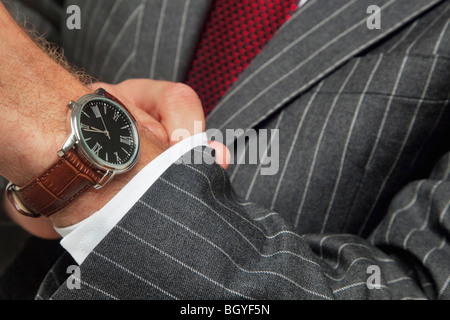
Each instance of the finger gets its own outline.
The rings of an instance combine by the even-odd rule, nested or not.
[[[202,105],[198,96],[193,89],[186,85],[178,83],[172,83],[165,88],[161,93],[161,99],[158,105],[158,113],[162,123],[169,133],[171,146],[180,140],[180,136],[177,132],[184,129],[185,135],[181,139],[200,133],[205,131],[205,119]]]
[[[227,169],[230,163],[231,156],[230,153],[229,149],[223,144],[216,141],[209,141],[208,143],[210,147],[214,149],[215,153],[215,159],[218,164],[225,170]]]
[[[187,137],[204,131],[205,127],[205,120],[202,106],[200,100],[194,90],[188,86],[183,84],[164,81],[158,81],[147,79],[131,79],[118,84],[117,88],[124,92],[134,99],[132,102],[148,113],[157,120],[161,122],[172,139],[170,144],[172,145]]]
[[[160,100],[161,91],[170,83],[163,81],[158,81],[147,79],[128,79],[116,85],[101,84],[105,89],[109,88],[120,94],[127,97],[131,103],[149,114],[157,120],[160,121],[160,117],[157,108],[158,103]]]
[[[170,139],[170,145],[174,145],[181,140],[195,134],[203,132],[205,128],[205,121],[203,109],[200,100],[194,90],[188,86],[183,84],[164,81],[157,81],[149,79],[130,79],[122,82],[117,85],[110,85],[102,83],[93,84],[90,88],[95,88],[102,87],[114,94],[114,92],[124,93],[131,100],[130,102],[145,111],[162,124],[166,130]]]

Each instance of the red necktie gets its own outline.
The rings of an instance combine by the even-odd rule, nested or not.
[[[189,71],[186,82],[196,91],[200,98],[206,115],[213,109],[225,93],[283,23],[289,19],[291,13],[296,9],[298,0],[215,0],[213,4]]]

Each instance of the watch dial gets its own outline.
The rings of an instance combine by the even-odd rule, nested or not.
[[[84,105],[81,111],[80,118],[80,126],[82,138],[94,155],[110,165],[122,165],[127,163],[134,157],[136,149],[136,143],[133,129],[134,124],[127,114],[123,110],[123,109],[108,101],[99,99],[90,101]]]

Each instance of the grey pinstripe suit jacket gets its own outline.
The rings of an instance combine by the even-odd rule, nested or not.
[[[207,120],[207,128],[230,129],[279,129],[279,171],[274,175],[260,175],[261,164],[234,164],[225,172],[215,165],[173,165],[156,183],[81,265],[81,290],[69,290],[64,283],[68,275],[63,267],[67,256],[62,258],[43,283],[37,298],[69,299],[241,299],[415,299],[450,298],[450,247],[447,241],[450,234],[450,157],[448,140],[449,128],[450,2],[440,0],[310,0],[282,28],[228,92]],[[147,77],[181,82],[185,75],[210,2],[201,0],[70,1],[81,6],[83,22],[81,31],[63,30],[60,40],[69,58],[102,81],[117,82],[128,78]],[[366,27],[367,7],[374,4],[381,7],[381,29],[370,30]],[[378,289],[368,289],[367,282],[371,265],[380,267],[381,282]]]

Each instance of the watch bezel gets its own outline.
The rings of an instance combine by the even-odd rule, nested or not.
[[[71,125],[74,142],[85,158],[101,170],[108,172],[108,175],[119,173],[123,173],[130,170],[137,162],[140,150],[139,135],[134,119],[126,107],[117,101],[115,101],[97,92],[104,92],[100,90],[95,93],[89,94],[82,97],[76,102],[71,104],[72,113],[71,114]],[[128,118],[131,125],[131,129],[136,148],[135,149],[133,154],[127,162],[122,164],[116,164],[108,163],[95,155],[85,141],[81,131],[81,121],[80,123],[81,112],[86,104],[95,100],[106,101],[121,110]]]

